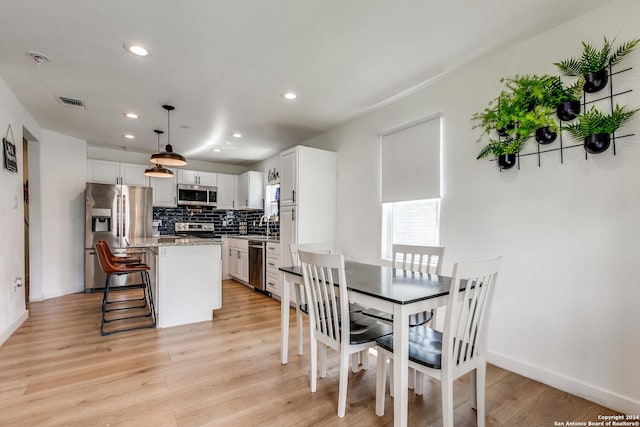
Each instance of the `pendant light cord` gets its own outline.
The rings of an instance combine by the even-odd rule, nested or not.
[[[170,111],[172,110],[168,109],[167,108],[168,120],[168,145],[171,145],[170,136]]]

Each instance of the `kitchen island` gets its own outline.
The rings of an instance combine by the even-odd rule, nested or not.
[[[148,253],[147,261],[151,269],[151,277],[158,327],[167,327],[211,320],[213,316],[213,310],[221,308],[222,303],[221,262],[221,240],[215,239],[160,237],[129,239],[127,243],[129,248],[144,248]]]

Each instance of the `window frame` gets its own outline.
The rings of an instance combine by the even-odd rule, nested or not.
[[[381,259],[390,262],[392,258],[392,247],[394,240],[395,211],[396,205],[405,203],[428,202],[433,202],[436,204],[435,225],[436,234],[434,242],[415,243],[410,244],[422,244],[426,246],[440,246],[441,230],[441,198],[433,198],[427,199],[407,201],[397,202],[382,203],[382,216],[381,239]],[[403,242],[394,242],[396,243],[405,243]]]

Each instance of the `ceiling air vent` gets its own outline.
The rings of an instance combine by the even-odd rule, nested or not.
[[[60,96],[59,95],[58,99],[61,104],[67,106],[80,109],[84,109],[85,108],[84,101],[76,99]]]

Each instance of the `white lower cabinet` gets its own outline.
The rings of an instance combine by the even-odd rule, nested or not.
[[[266,290],[272,293],[272,295],[280,297],[281,295],[281,272],[279,271],[280,263],[280,243],[268,242],[266,245]]]
[[[242,282],[248,283],[249,279],[248,247],[248,240],[242,239],[228,238],[228,271],[229,276]]]

